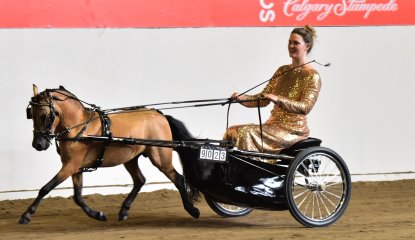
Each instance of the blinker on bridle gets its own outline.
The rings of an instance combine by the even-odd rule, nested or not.
[[[33,97],[29,103],[28,107],[26,109],[26,115],[27,119],[33,119],[33,112],[34,106],[38,107],[42,106],[46,106],[49,107],[49,113],[46,114],[45,123],[45,128],[44,130],[40,130],[38,129],[38,125],[36,122],[34,125],[34,131],[32,132],[39,133],[40,133],[42,137],[43,137],[49,141],[55,136],[52,132],[52,127],[56,117],[55,116],[59,116],[59,112],[56,111],[54,107],[52,99],[54,98],[54,97],[50,95],[49,91],[46,90],[45,92],[41,93],[37,96]],[[40,99],[40,96],[44,95],[45,93],[46,97],[47,103],[40,103],[40,100],[35,100],[38,98]]]

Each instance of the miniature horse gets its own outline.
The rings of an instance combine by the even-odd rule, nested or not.
[[[130,145],[110,142],[76,141],[81,135],[104,135],[102,115],[97,109],[86,108],[77,97],[62,87],[58,89],[47,89],[39,94],[37,87],[33,85],[34,95],[27,110],[29,119],[33,118],[34,134],[32,145],[37,151],[47,150],[53,138],[57,137],[57,143],[62,164],[62,168],[46,185],[41,188],[38,195],[34,201],[22,215],[18,223],[28,224],[42,198],[70,176],[72,177],[74,189],[74,200],[88,216],[97,220],[106,221],[105,213],[92,210],[83,200],[82,195],[83,178],[81,169],[95,167],[97,158],[101,158],[100,167],[110,167],[123,164],[133,179],[134,187],[123,203],[119,212],[119,220],[127,219],[130,206],[145,182],[145,178],[141,172],[138,163],[138,158],[142,155],[149,158],[153,164],[172,181],[180,193],[185,210],[194,218],[198,218],[200,214],[198,209],[193,206],[197,191],[174,168],[172,164],[172,148],[150,146],[144,145]],[[114,137],[136,138],[155,140],[187,140],[193,138],[182,123],[170,116],[166,116],[154,110],[144,108],[140,110],[117,112],[106,115],[110,122],[108,129]],[[184,161],[190,161],[189,155],[179,149],[175,149],[178,153],[184,166]],[[65,141],[64,138],[76,140]]]

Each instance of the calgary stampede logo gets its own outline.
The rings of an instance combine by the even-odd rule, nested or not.
[[[337,0],[323,3],[318,0],[286,0],[283,4],[283,14],[288,17],[294,17],[298,21],[304,20],[308,16],[313,13],[318,15],[316,18],[319,22],[325,19],[330,15],[343,16],[347,15],[347,13],[358,12],[362,13],[362,18],[367,19],[374,12],[396,12],[398,9],[398,0],[379,0],[368,2],[365,0]],[[261,8],[259,16],[261,22],[272,22],[276,19],[275,4],[275,0],[259,0]]]
[[[376,12],[396,12],[398,9],[398,5],[397,0],[390,0],[387,2],[380,2],[379,0],[375,3],[369,3],[364,0],[348,0],[334,1],[330,3],[311,3],[310,0],[285,0],[283,7],[283,12],[286,16],[291,17],[295,16],[296,20],[300,21],[304,19],[312,13],[317,13],[317,20],[321,21],[328,17],[331,13],[337,16],[343,16],[348,13],[355,12],[363,12],[363,18],[367,19],[371,13]]]

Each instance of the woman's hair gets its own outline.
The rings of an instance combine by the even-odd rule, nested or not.
[[[315,29],[312,26],[306,25],[303,27],[294,28],[291,33],[294,33],[300,35],[306,43],[310,44],[310,48],[308,49],[307,53],[311,52],[312,49],[314,44],[314,39],[317,37]]]

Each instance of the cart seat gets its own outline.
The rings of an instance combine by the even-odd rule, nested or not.
[[[294,144],[290,147],[282,150],[281,149],[280,154],[290,155],[293,156],[304,149],[311,147],[318,146],[322,143],[322,140],[315,138],[310,137],[310,138],[305,139]]]

